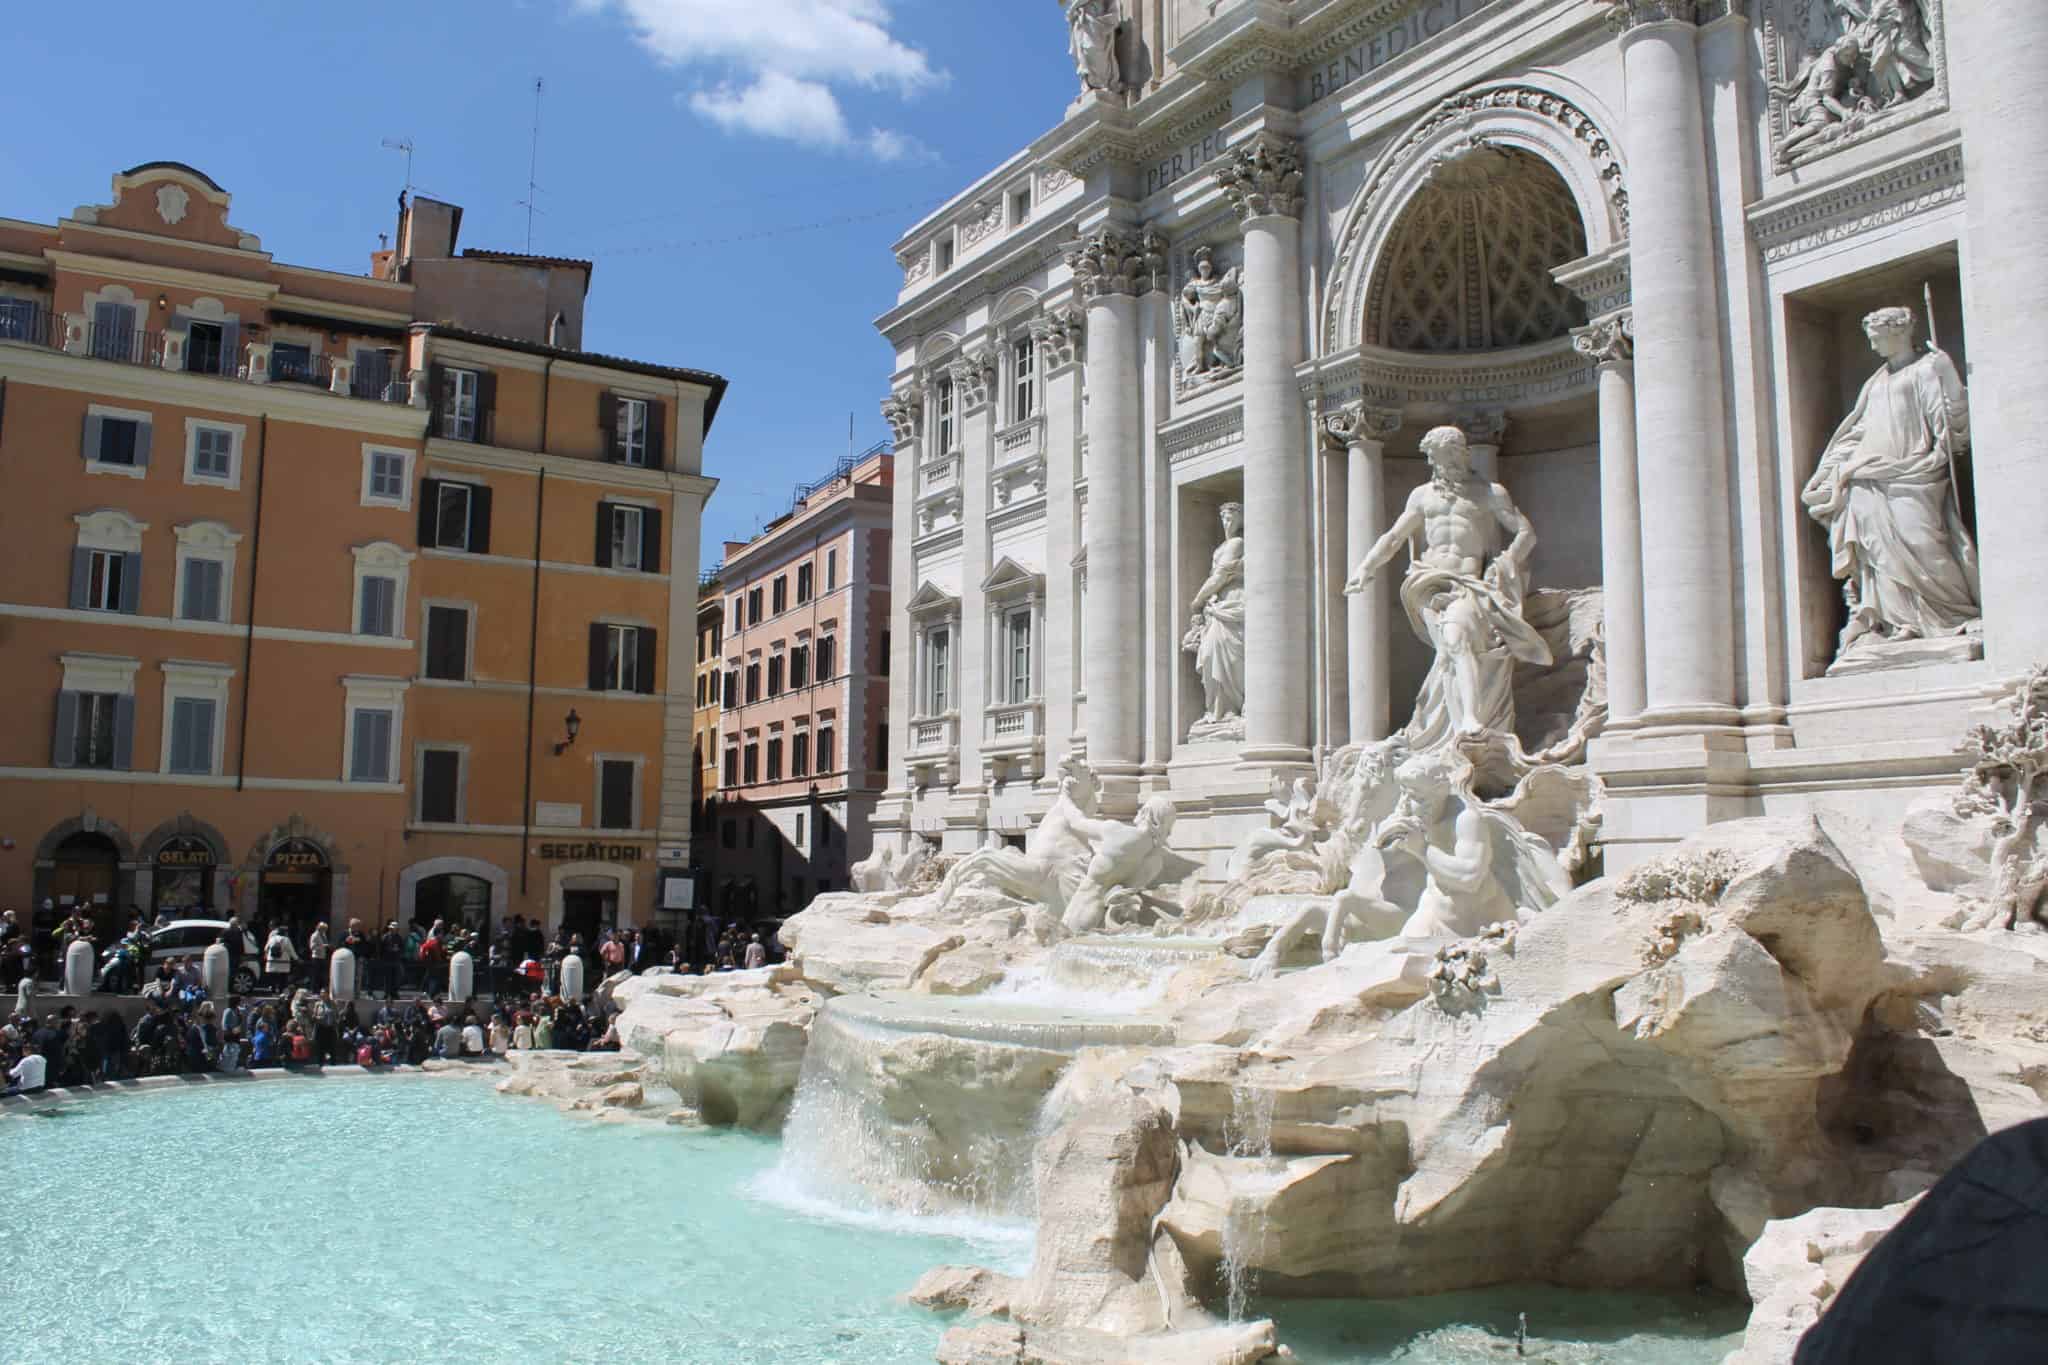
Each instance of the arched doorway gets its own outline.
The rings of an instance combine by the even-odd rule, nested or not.
[[[66,836],[55,848],[46,897],[53,904],[47,909],[38,905],[34,923],[38,935],[53,931],[61,921],[74,913],[83,913],[93,921],[95,939],[110,941],[121,929],[116,892],[121,853],[117,844],[104,833],[83,831]]]
[[[329,919],[332,869],[324,849],[309,839],[289,838],[276,843],[265,856],[260,871],[257,920],[264,931],[282,924],[295,942],[303,943],[314,924]]]
[[[216,853],[207,840],[196,835],[183,834],[170,837],[159,844],[151,860],[153,869],[150,914],[167,915],[173,919],[211,917],[214,901],[213,886],[217,865]]]
[[[478,946],[487,945],[493,933],[491,914],[493,889],[491,883],[483,878],[463,873],[443,873],[422,878],[415,889],[414,918],[430,926],[437,919],[465,929],[475,936]]]

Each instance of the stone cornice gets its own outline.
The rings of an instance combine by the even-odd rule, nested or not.
[[[1632,276],[1628,242],[1624,241],[1605,251],[1555,268],[1550,272],[1553,279],[1570,291],[1587,307],[1589,316],[1596,318],[1628,307],[1631,301]]]
[[[1336,405],[1354,401],[1390,407],[1413,405],[1434,411],[1467,414],[1478,408],[1513,410],[1591,391],[1594,368],[1567,337],[1517,349],[1473,354],[1421,354],[1364,348],[1306,363],[1295,371],[1303,395]]]
[[[1301,189],[1303,174],[1300,143],[1262,131],[1232,149],[1214,174],[1225,198],[1244,224],[1262,217],[1275,216],[1299,219],[1305,202]]]
[[[1171,463],[1191,458],[1241,442],[1244,432],[1244,412],[1240,403],[1177,421],[1160,429],[1159,446]]]
[[[1779,261],[1943,205],[1960,202],[1965,196],[1963,151],[1959,139],[1951,138],[1934,147],[1920,150],[1892,163],[1759,203],[1748,211],[1749,228],[1767,262]]]

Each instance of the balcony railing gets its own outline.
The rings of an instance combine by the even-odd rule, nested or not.
[[[349,359],[276,353],[268,342],[253,339],[230,349],[209,336],[195,346],[188,330],[155,331],[95,322],[80,313],[58,313],[45,304],[0,299],[0,343],[25,344],[101,360],[259,383],[277,382],[319,387],[337,395],[418,407],[428,406],[424,372],[380,365],[357,368]]]

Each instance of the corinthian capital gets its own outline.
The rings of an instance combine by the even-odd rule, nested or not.
[[[1300,217],[1305,200],[1300,191],[1303,174],[1299,143],[1263,133],[1231,150],[1228,161],[1215,173],[1223,194],[1243,222],[1266,216]]]
[[[1643,25],[1663,22],[1696,23],[1703,7],[1702,0],[1602,0],[1608,7],[1606,19],[1610,27],[1622,33]]]
[[[1067,263],[1075,276],[1079,291],[1086,300],[1108,295],[1140,295],[1168,288],[1167,239],[1154,229],[1134,233],[1114,228],[1102,228],[1087,237],[1067,254]]]
[[[923,414],[923,391],[915,386],[911,386],[881,401],[881,412],[891,428],[895,442],[900,445],[916,439],[920,432]]]
[[[1031,322],[1031,334],[1038,344],[1047,370],[1052,371],[1074,363],[1080,358],[1085,334],[1085,324],[1078,311],[1070,307],[1061,307]]]
[[[1632,313],[1624,312],[1572,331],[1575,350],[1601,366],[1633,363]]]
[[[1326,440],[1333,448],[1346,449],[1355,444],[1385,442],[1402,426],[1403,416],[1401,410],[1369,406],[1355,401],[1325,412],[1323,416],[1323,429]]]

